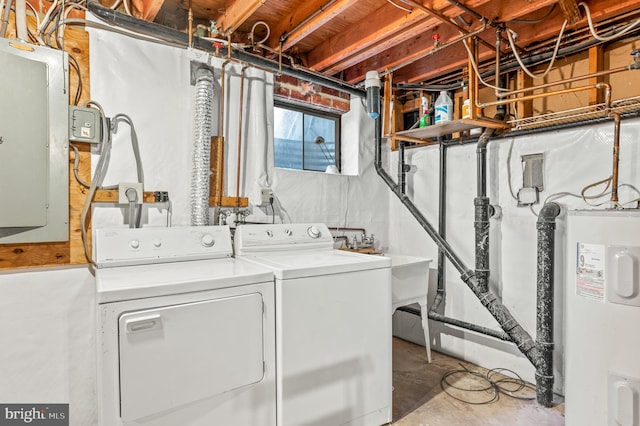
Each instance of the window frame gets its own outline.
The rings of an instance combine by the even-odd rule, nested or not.
[[[341,114],[327,111],[321,108],[317,108],[307,105],[301,105],[297,102],[287,101],[275,98],[274,101],[274,107],[281,108],[302,113],[304,122],[304,116],[307,114],[335,121],[335,135],[334,156],[335,164],[340,172],[342,171],[341,162],[341,142],[340,138],[341,132]],[[302,127],[302,139],[299,141],[302,146],[302,169],[290,168],[284,168],[275,166],[275,149],[274,152],[274,167],[285,170],[291,170],[324,173],[324,171],[309,169],[305,169],[305,159],[304,124]],[[274,134],[275,132],[275,121],[274,123]],[[275,143],[275,134],[274,136],[274,145]]]

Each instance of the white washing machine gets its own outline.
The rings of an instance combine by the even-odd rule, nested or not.
[[[327,227],[321,224],[279,224],[275,225],[245,225],[237,227],[234,241],[236,255],[271,269],[275,273],[276,297],[277,417],[279,426],[319,426],[360,425],[377,426],[391,422],[392,410],[391,262],[389,258],[360,254],[333,249],[333,240]]]
[[[94,232],[98,310],[98,393],[99,425],[104,426],[148,426],[275,425],[275,330],[273,274],[270,270],[231,258],[232,250],[229,227],[202,227],[122,229],[101,229]]]

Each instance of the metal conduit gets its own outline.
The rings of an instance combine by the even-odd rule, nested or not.
[[[209,224],[210,164],[210,156],[212,120],[213,78],[213,71],[206,67],[201,67],[196,72],[196,81],[195,85],[196,95],[194,126],[193,130],[194,134],[193,139],[191,193],[191,224],[197,226],[204,226]]]

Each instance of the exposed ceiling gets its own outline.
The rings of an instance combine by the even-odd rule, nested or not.
[[[479,61],[495,59],[497,27],[502,29],[501,54],[506,58],[512,55],[504,28],[512,29],[517,35],[516,44],[522,56],[551,50],[565,20],[567,24],[563,39],[567,44],[589,38],[585,9],[574,0],[286,0],[133,0],[143,18],[178,29],[186,29],[189,6],[193,10],[194,24],[210,25],[210,20],[214,20],[218,38],[230,35],[232,42],[250,45],[263,41],[266,47],[294,57],[297,62],[316,71],[354,83],[362,81],[366,71],[394,69],[394,83],[432,82],[441,76],[460,71],[467,63],[467,53],[461,43],[446,46],[449,42],[460,38],[461,33],[479,32]],[[587,0],[597,32],[605,32],[619,24],[628,22],[640,15],[640,0]],[[266,56],[274,56],[273,52],[262,48],[261,53]]]

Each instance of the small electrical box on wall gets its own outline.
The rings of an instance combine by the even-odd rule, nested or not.
[[[0,137],[0,199],[2,203],[0,210],[0,244],[58,241],[66,241],[69,237],[69,216],[68,175],[69,171],[68,140],[68,59],[67,52],[24,43],[16,40],[0,39]]]

